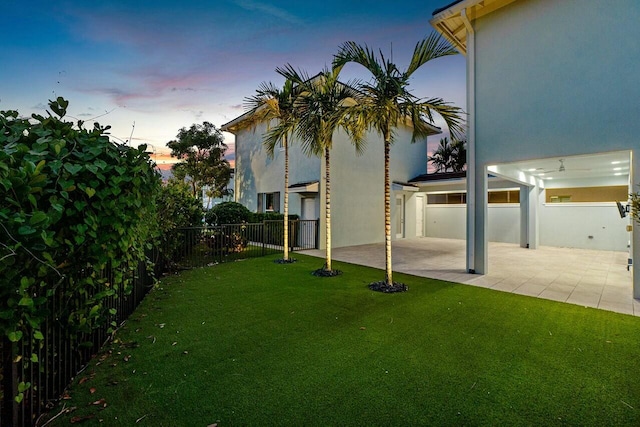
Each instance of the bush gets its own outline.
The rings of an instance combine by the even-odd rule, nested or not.
[[[193,195],[188,183],[172,178],[164,185],[163,185],[157,200],[157,205],[161,207],[158,211],[158,220],[160,228],[163,234],[179,227],[193,227],[202,225],[203,208],[199,199]]]
[[[119,287],[129,288],[139,261],[145,259],[144,250],[153,233],[157,231],[155,200],[161,181],[144,145],[134,148],[110,142],[106,132],[109,128],[95,124],[92,130],[84,129],[82,120],[75,124],[63,120],[68,104],[62,97],[48,104],[52,111],[47,118],[34,114],[31,119],[22,118],[17,111],[0,111],[0,243],[0,334],[17,343],[25,334],[42,342],[41,327],[46,316],[63,319],[71,330],[85,332],[102,325],[114,312],[106,312],[103,300],[114,297]],[[55,313],[48,313],[48,302],[54,298],[70,302],[57,307]],[[101,271],[108,265],[113,268],[114,277],[102,278]]]
[[[224,202],[215,206],[205,214],[205,222],[209,225],[238,224],[250,222],[252,214],[246,207],[239,203],[235,202]]]
[[[284,214],[280,213],[270,212],[266,212],[262,213],[252,213],[250,221],[252,223],[260,223],[264,221],[284,221]],[[295,220],[299,219],[299,216],[294,214],[289,214],[289,220]]]
[[[203,207],[199,199],[194,197],[189,184],[177,179],[172,178],[162,187],[157,200],[157,206],[161,207],[158,211],[158,225],[160,233],[155,243],[159,250],[159,257],[153,261],[162,270],[173,267],[172,263],[179,253],[187,253],[196,242],[185,238],[185,233],[176,232],[177,228],[202,226]]]

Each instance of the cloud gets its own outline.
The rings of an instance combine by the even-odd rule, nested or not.
[[[250,11],[257,11],[266,14],[293,24],[300,25],[304,24],[303,20],[285,10],[269,4],[267,3],[250,0],[235,0],[234,3],[244,9]]]
[[[199,120],[200,119],[203,117],[204,113],[204,111],[202,110],[198,110],[182,109],[181,111],[189,113],[194,116],[194,118]]]
[[[31,107],[32,110],[45,110],[49,107],[48,106],[42,103],[39,103]]]

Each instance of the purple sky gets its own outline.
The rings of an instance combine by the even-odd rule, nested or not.
[[[0,17],[0,32],[3,42],[0,64],[0,110],[16,109],[24,115],[43,113],[49,99],[61,95],[70,101],[69,115],[90,122],[95,116],[102,125],[112,125],[112,136],[127,141],[133,131],[133,144],[146,143],[158,152],[166,152],[166,143],[175,137],[179,129],[207,120],[219,126],[244,112],[243,99],[254,94],[261,81],[272,81],[280,86],[282,79],[273,69],[288,63],[313,75],[330,63],[340,44],[350,39],[390,54],[393,47],[393,61],[405,69],[412,47],[432,30],[428,22],[434,9],[445,5],[449,0],[430,0],[397,2],[324,0],[320,2],[239,0],[205,1],[184,0],[180,2],[161,0],[113,1],[37,0],[24,2],[5,2]],[[432,61],[415,74],[411,86],[414,94],[421,97],[440,97],[465,109],[464,56],[459,55]],[[357,65],[349,64],[343,71],[343,81],[353,78],[369,79],[367,72]],[[232,146],[233,136],[225,133],[225,140]]]

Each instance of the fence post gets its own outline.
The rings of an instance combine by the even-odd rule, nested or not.
[[[261,238],[262,244],[262,256],[266,255],[265,254],[265,244],[266,238],[265,234],[266,230],[266,223],[264,220],[262,223],[262,240]]]
[[[0,412],[0,425],[5,426],[18,426],[18,405],[13,398],[17,395],[17,364],[13,363],[15,344],[11,342],[5,337],[3,337],[2,346],[2,389],[4,397],[2,404],[2,409]],[[6,417],[4,422],[2,422],[2,416]]]
[[[315,222],[315,249],[319,249],[320,244],[319,243],[320,236],[319,229],[320,222],[319,219],[316,219]]]

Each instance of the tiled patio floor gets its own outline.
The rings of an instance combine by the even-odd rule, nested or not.
[[[633,298],[631,273],[626,268],[628,256],[627,252],[618,252],[550,247],[541,247],[534,250],[521,248],[515,244],[489,243],[489,275],[473,275],[465,272],[465,240],[429,238],[399,240],[392,242],[394,271],[450,281],[580,305],[640,316],[640,301]],[[385,264],[383,243],[337,248],[333,249],[332,259],[383,269]],[[324,250],[310,250],[303,253],[315,256],[324,256]]]

